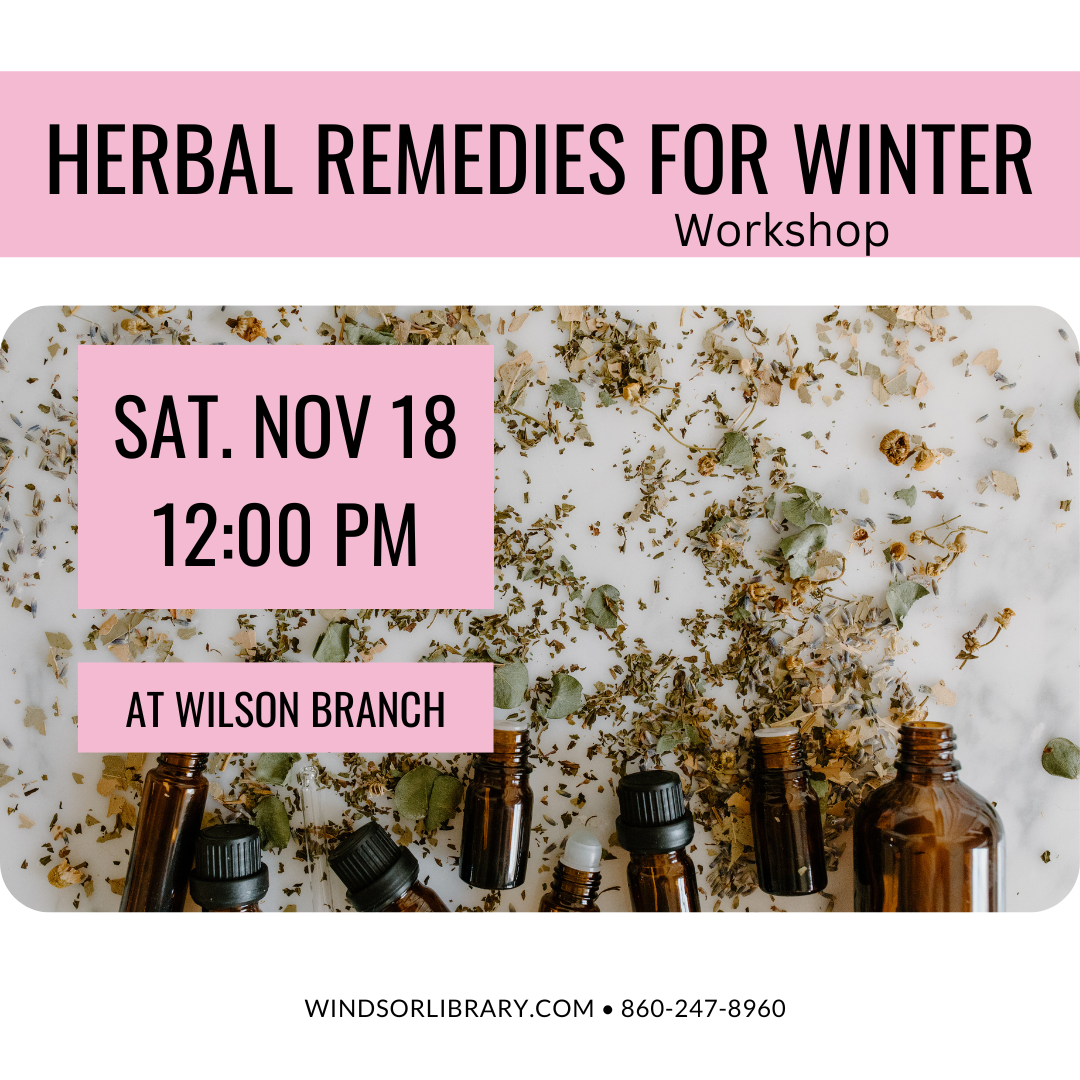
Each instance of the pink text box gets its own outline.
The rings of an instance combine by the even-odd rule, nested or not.
[[[490,608],[493,604],[491,509],[493,481],[492,347],[271,345],[267,344],[154,348],[84,347],[79,350],[80,464],[79,606],[83,608]],[[299,455],[297,405],[307,395],[326,400],[330,436],[324,457],[310,458]],[[455,449],[448,458],[433,458],[425,449],[430,398],[442,395],[453,400]],[[280,396],[287,396],[288,456],[283,459],[264,423],[264,457],[256,458],[256,395],[262,395],[276,426],[280,422]],[[359,504],[369,516],[365,533],[345,541],[346,566],[338,566],[339,504]],[[185,457],[164,441],[157,459],[151,457],[164,395],[172,395]],[[138,459],[121,456],[115,441],[134,452],[139,440],[116,416],[117,401],[130,394],[142,400],[145,412],[130,402],[122,411],[144,431],[148,447]],[[302,513],[294,510],[285,517],[288,544],[280,554],[281,511],[294,502],[309,513],[310,554],[302,566],[288,565],[301,551]],[[357,456],[350,457],[338,400],[342,397],[354,436],[365,394],[371,399]],[[315,453],[322,439],[322,408],[316,400],[303,409],[306,449]],[[394,566],[390,551],[398,542],[409,503],[414,507],[415,565],[409,567],[407,539]],[[210,519],[205,509],[185,518],[197,502],[213,507],[217,523],[196,558],[213,559],[214,566],[185,565]],[[188,398],[215,394],[219,401],[206,404],[206,457],[200,459],[199,406]],[[405,409],[392,404],[412,395],[412,457],[404,457]],[[172,503],[173,566],[165,565],[166,517],[153,512]],[[344,512],[343,531],[359,528],[359,511]],[[431,446],[440,453],[448,446],[445,432],[434,432]],[[269,544],[263,548],[261,505],[269,522]],[[431,409],[437,422],[446,418],[442,402]],[[256,561],[265,549],[265,564],[247,565],[241,555]],[[374,564],[381,537],[382,565]]]
[[[491,751],[493,742],[492,695],[493,665],[482,663],[294,663],[272,664],[214,663],[128,664],[85,662],[78,664],[79,752],[277,752],[382,754],[391,752],[444,753]],[[328,726],[315,727],[315,693],[330,712],[317,714]],[[145,727],[132,714],[133,694],[138,694]],[[158,726],[153,726],[151,693],[159,693]],[[337,708],[350,703],[352,728]],[[202,694],[199,727],[192,721]],[[390,707],[396,704],[396,727],[390,721]],[[186,726],[181,724],[180,713],[188,705]],[[258,716],[269,725],[273,708],[274,726],[259,726]],[[371,717],[361,714],[366,702],[371,704]],[[214,704],[213,727],[209,725],[211,698]],[[295,703],[296,725],[287,714]]]
[[[1066,256],[1078,253],[1080,222],[1073,210],[1080,153],[1073,110],[1080,78],[1076,72],[239,72],[0,72],[0,99],[19,104],[0,115],[1,143],[18,154],[18,166],[0,170],[0,204],[6,208],[0,254],[15,256],[131,256],[220,256],[470,257],[523,256],[862,257],[864,242],[842,247],[835,234],[840,223],[885,222],[890,240],[874,254],[901,256]],[[702,124],[714,125],[723,137],[724,178],[714,194],[695,193],[684,180],[686,132]],[[836,156],[842,125],[850,125],[845,168],[834,195],[823,162],[813,194],[805,193],[794,127],[802,125],[811,155],[818,126],[827,124]],[[203,124],[212,136],[213,180],[203,195],[178,191],[180,125]],[[523,184],[513,193],[491,194],[491,127],[513,123],[526,141]],[[997,194],[997,125],[1023,125],[1032,139],[1026,164],[1032,194],[1024,194],[1010,165],[1006,194]],[[445,133],[444,192],[438,193],[434,164],[423,194],[411,170],[400,193],[401,131],[408,124],[421,169],[436,125]],[[320,127],[324,124],[348,128],[355,144],[347,162],[354,193],[349,195],[331,163],[327,194],[320,194]],[[768,139],[761,163],[766,193],[745,168],[741,195],[733,192],[735,124],[759,127]],[[165,134],[162,194],[148,166],[141,167],[143,194],[136,194],[134,130],[137,125],[155,125]],[[60,193],[50,195],[50,124],[60,124],[58,153],[77,153],[77,125],[86,124],[86,194],[78,194],[76,163],[60,163]],[[911,195],[892,165],[890,193],[882,195],[880,125],[887,124],[917,183]],[[233,127],[244,126],[255,193],[238,177],[221,193]],[[598,124],[619,129],[596,137],[625,173],[622,189],[605,195],[590,180],[613,188],[616,175],[589,143]],[[681,244],[675,214],[688,232],[690,215],[714,216],[711,242]],[[680,125],[663,137],[662,192],[653,194],[653,125]],[[807,238],[797,247],[766,238],[768,224],[783,223],[778,238],[797,220]],[[710,142],[702,138],[696,152],[698,184],[708,191]],[[832,236],[809,243],[810,214],[829,223]],[[568,193],[559,194],[559,124],[567,127],[562,153]],[[935,138],[942,140],[942,194],[935,194]],[[512,178],[513,142],[507,138],[500,154],[504,175]],[[370,192],[365,194],[365,125],[370,127]],[[966,158],[972,186],[987,193],[961,193]],[[131,226],[136,221],[169,222],[153,232]],[[914,127],[915,163],[907,152],[907,125]],[[724,246],[715,240],[716,227],[729,220]],[[459,163],[464,185],[483,193],[456,192]],[[100,177],[124,194],[98,192]],[[539,124],[547,131],[543,155],[536,134]],[[970,147],[965,155],[963,125],[969,125]],[[147,135],[145,153],[156,148],[156,136]],[[336,133],[327,151],[344,146]],[[953,125],[939,136],[926,128]],[[758,149],[752,133],[743,149]]]

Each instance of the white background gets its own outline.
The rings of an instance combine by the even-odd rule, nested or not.
[[[690,923],[610,913],[603,920],[546,922],[520,915],[376,924],[360,918],[235,920],[224,926],[165,916],[100,916],[76,921],[30,911],[0,893],[0,989],[4,1075],[100,1074],[139,1069],[148,1053],[159,1053],[155,1076],[256,1071],[269,1076],[340,1071],[532,1075],[597,1068],[673,1073],[783,1070],[1002,1076],[1075,1067],[1072,1031],[1077,1007],[1074,932],[1080,903],[1076,890],[1058,907],[1040,914],[998,918],[817,916],[705,918]],[[95,68],[609,68],[984,69],[1075,68],[1076,14],[1037,3],[1011,13],[913,3],[872,13],[866,5],[771,5],[756,20],[751,5],[662,5],[634,14],[628,5],[410,5],[401,11],[313,5],[188,3],[168,14],[148,5],[62,4],[5,12],[0,27],[7,63],[27,69]],[[875,260],[611,260],[251,260],[28,260],[0,262],[0,326],[39,303],[112,302],[118,296],[182,296],[185,303],[277,301],[324,303],[339,298],[481,297],[488,303],[538,302],[705,303],[831,304],[873,301],[1047,305],[1080,327],[1078,260]],[[615,1005],[616,1016],[585,1021],[305,1021],[305,997],[588,997]],[[789,1009],[785,1020],[620,1020],[622,998],[783,997]],[[1059,102],[1063,138],[1074,138],[1073,103]],[[132,219],[152,251],[154,222]],[[17,148],[5,147],[5,168],[21,167]]]

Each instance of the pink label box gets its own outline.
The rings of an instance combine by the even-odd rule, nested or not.
[[[485,663],[314,663],[250,664],[220,663],[120,664],[85,662],[78,664],[78,750],[84,753],[151,752],[307,752],[379,754],[393,752],[432,753],[489,752],[494,744],[491,707],[493,666]]]
[[[303,345],[264,347],[194,345],[175,349],[80,348],[79,360],[80,422],[80,511],[78,595],[81,608],[491,608],[494,602],[491,525],[493,477],[492,346],[482,345],[451,348]]]

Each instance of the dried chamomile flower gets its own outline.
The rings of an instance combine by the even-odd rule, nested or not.
[[[882,439],[879,445],[879,449],[893,465],[900,466],[909,457],[913,449],[911,435],[898,429],[894,429],[886,434]]]
[[[1012,619],[1016,613],[1010,608],[1006,607],[996,616],[994,621],[1003,629],[1007,629]]]
[[[768,586],[762,582],[749,584],[746,588],[746,593],[753,602],[763,602],[770,594],[770,590]]]
[[[940,460],[942,456],[927,447],[923,446],[916,451],[916,460],[913,466],[914,471],[925,471]]]
[[[906,546],[901,542],[895,542],[887,549],[886,553],[890,561],[898,562],[904,559],[908,554]]]
[[[966,533],[961,530],[955,534],[951,540],[947,542],[946,546],[948,550],[956,554],[960,554],[968,550],[968,543]]]
[[[700,457],[697,463],[697,468],[700,475],[705,476],[709,476],[713,474],[716,466],[716,459],[711,453],[706,453]]]
[[[920,546],[928,540],[927,534],[922,530],[914,530],[909,537],[909,542],[915,546]]]
[[[808,578],[801,578],[792,583],[790,602],[797,606],[802,606],[807,600],[811,599],[810,595],[811,591],[811,580]]]

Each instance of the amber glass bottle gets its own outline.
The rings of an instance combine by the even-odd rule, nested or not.
[[[524,882],[527,865],[533,802],[533,796],[529,783],[530,764],[527,760],[531,746],[526,722],[497,721],[495,725],[493,751],[476,755],[473,777],[465,795],[461,843],[460,877],[470,885],[489,890],[515,888]]]
[[[158,756],[158,765],[146,775],[138,818],[133,839],[121,905],[123,911],[183,911],[189,873],[192,866],[196,840],[201,827],[209,783],[203,774],[209,754],[166,753]]]
[[[433,890],[419,883],[419,863],[408,848],[397,844],[374,820],[355,831],[337,846],[329,857],[329,865],[346,886],[348,898],[356,911],[445,912],[449,910]]]
[[[581,830],[568,837],[561,859],[555,869],[551,886],[543,896],[538,911],[543,912],[598,912],[596,900],[599,893],[601,878],[599,869],[602,853],[600,841],[589,831]]]
[[[269,873],[262,861],[261,839],[258,829],[248,824],[237,822],[209,827],[201,831],[196,843],[194,868],[189,880],[190,893],[193,901],[205,911],[224,912],[260,912],[259,903],[269,890]]]
[[[751,801],[751,814],[759,887],[767,893],[784,896],[806,895],[819,892],[828,885],[820,807],[806,767],[804,746],[798,728],[786,727],[778,729],[760,728],[754,734],[754,771]]]
[[[1004,911],[1004,831],[996,811],[984,798],[958,780],[959,763],[954,760],[955,739],[951,725],[919,720],[901,726],[896,777],[872,793],[858,809],[854,822],[855,906],[858,911]]]
[[[621,813],[615,824],[620,845],[631,854],[627,872],[630,898],[633,911],[665,911],[696,912],[700,910],[694,866],[685,848],[694,836],[694,822],[686,806],[678,773],[666,771],[644,771],[625,775],[619,780],[618,791]]]

